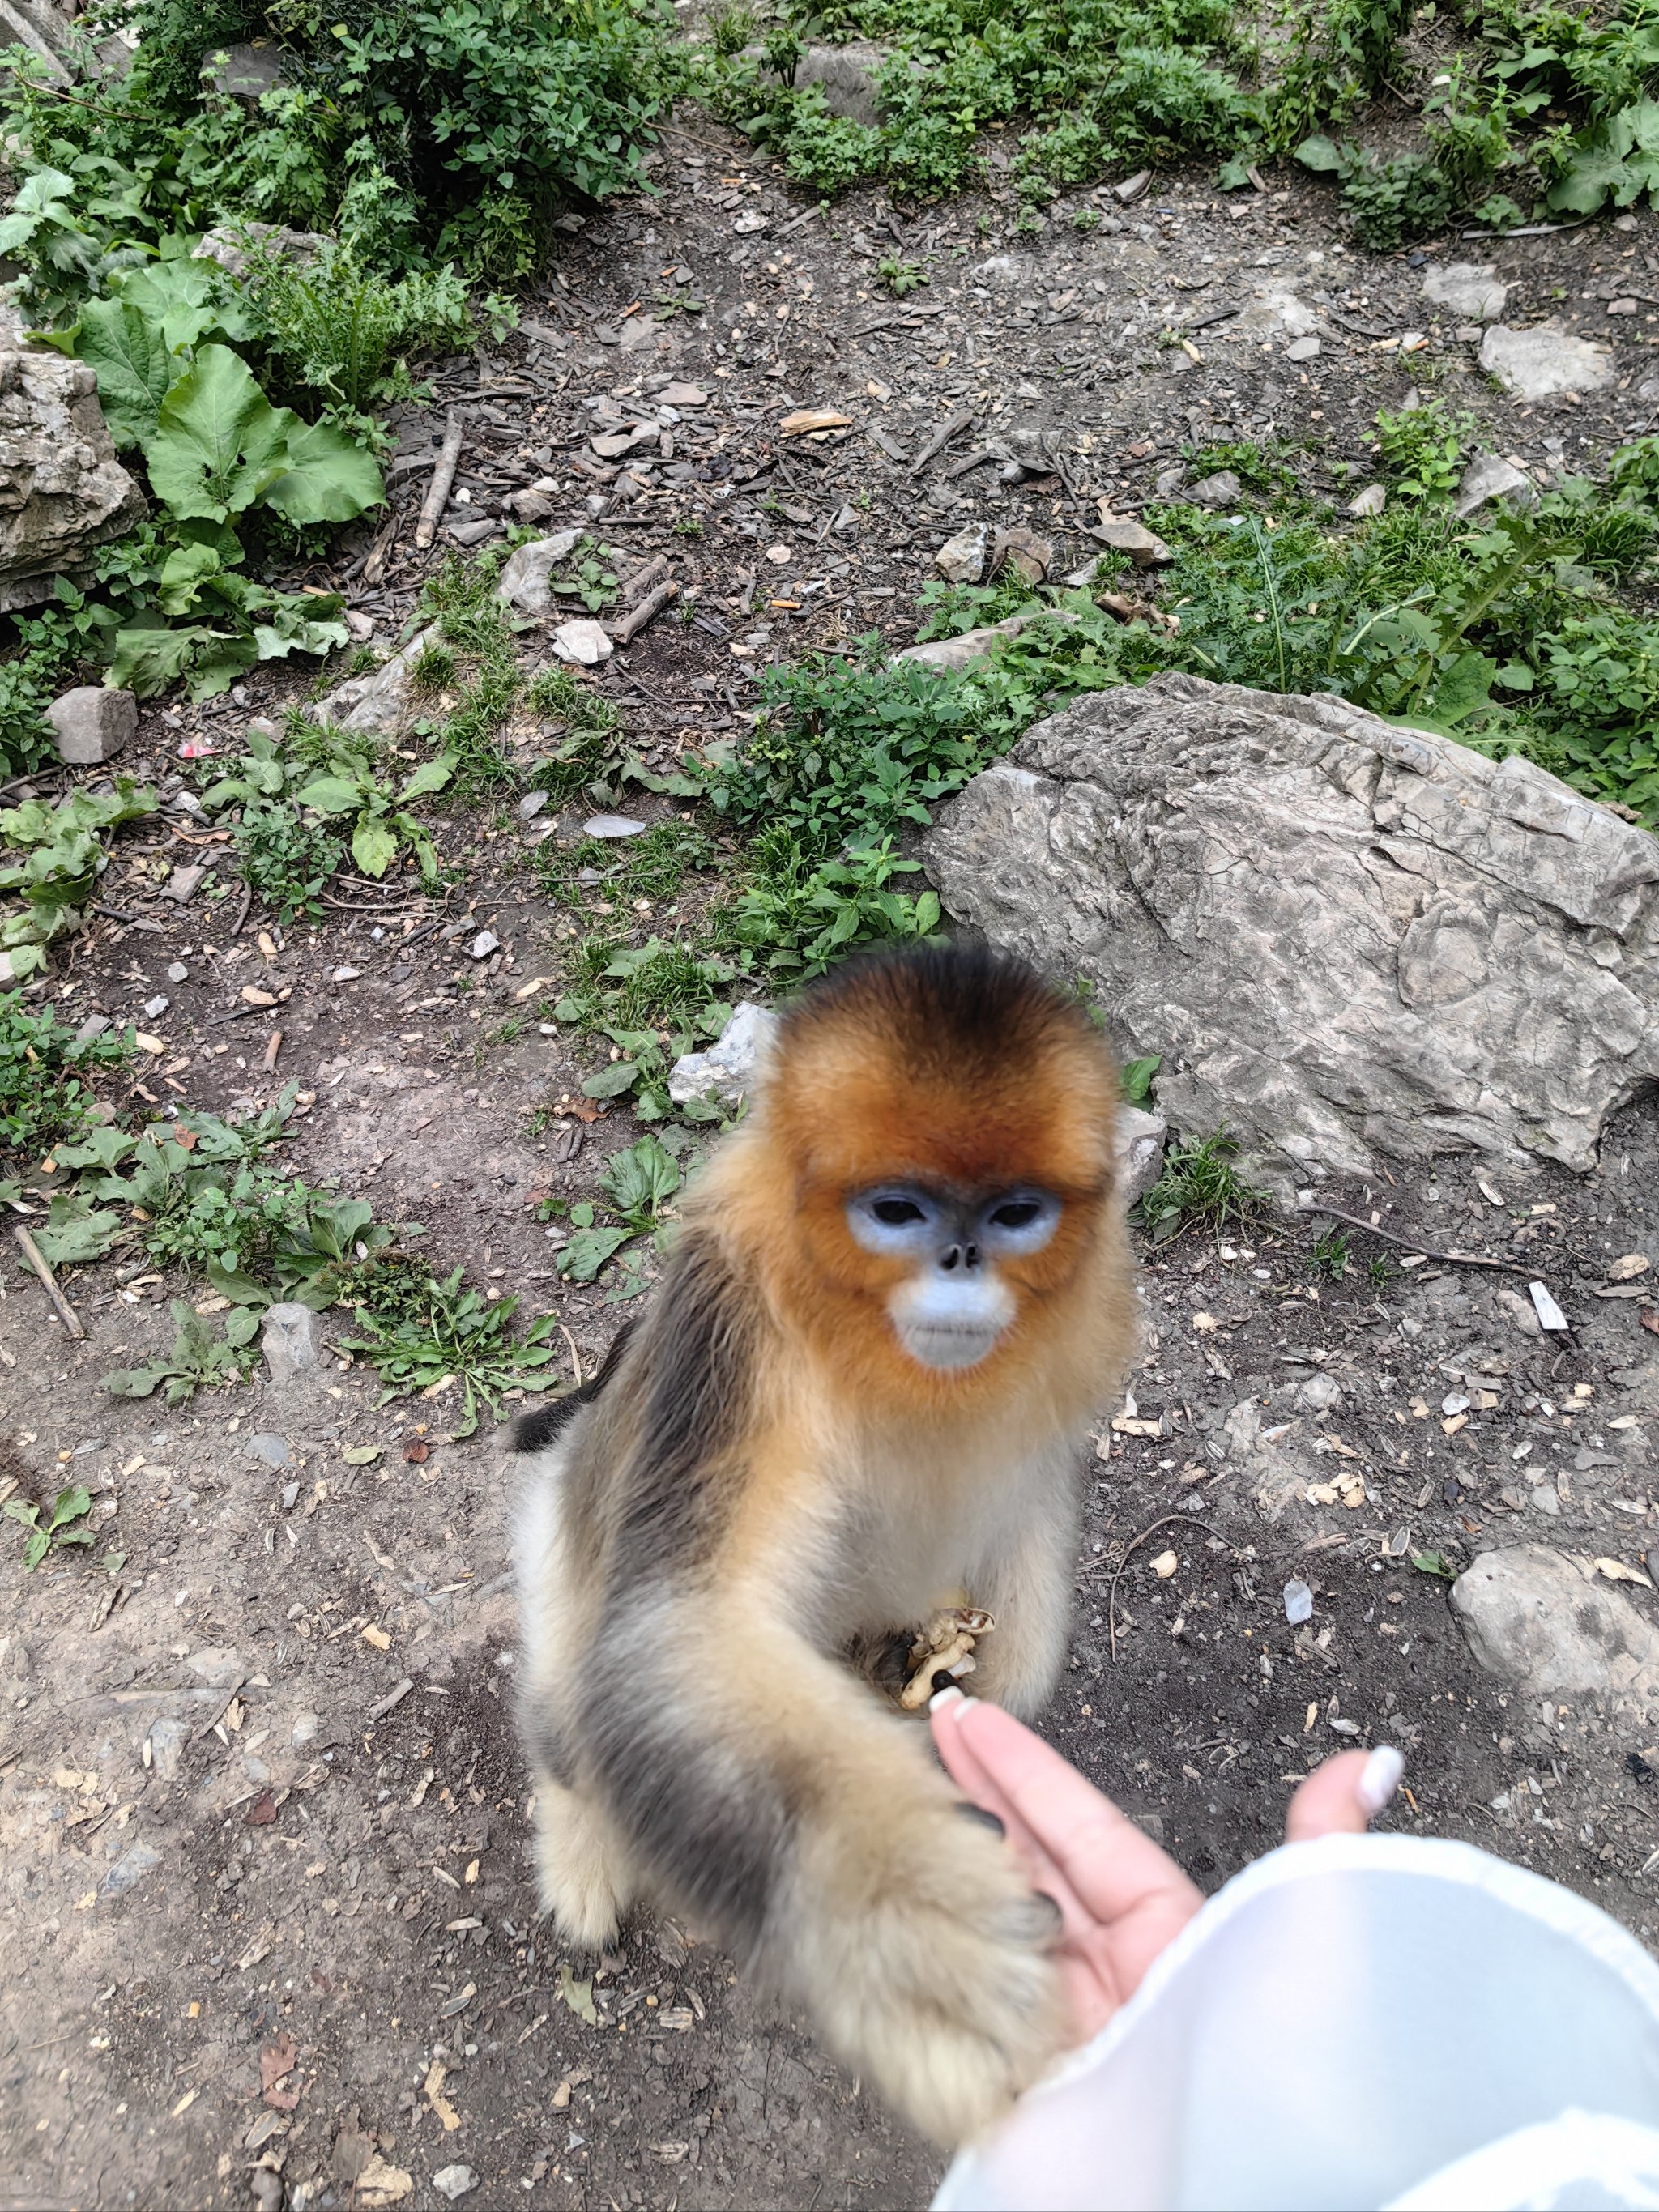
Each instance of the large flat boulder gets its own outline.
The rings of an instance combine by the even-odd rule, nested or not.
[[[1464,1151],[1499,1161],[1538,1153],[1588,1170],[1605,1117],[1659,1074],[1659,842],[1522,759],[1497,763],[1441,737],[1401,729],[1331,696],[1283,696],[1171,675],[1080,700],[1039,725],[943,809],[923,852],[948,911],[1006,947],[1094,986],[1124,1050],[1164,1054],[1158,1097],[1175,1127],[1200,1134],[1224,1125],[1241,1138],[1259,1173],[1281,1188]]]

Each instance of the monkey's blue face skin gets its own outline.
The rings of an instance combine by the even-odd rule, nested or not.
[[[1039,1252],[1052,1238],[1060,1219],[1061,1204],[1051,1193],[1024,1185],[967,1201],[925,1185],[895,1182],[858,1193],[846,1203],[847,1224],[856,1243],[873,1255],[911,1261],[913,1272],[889,1295],[888,1310],[902,1345],[921,1364],[942,1370],[970,1367],[987,1357],[1013,1318],[1016,1302],[998,1275],[997,1261]]]

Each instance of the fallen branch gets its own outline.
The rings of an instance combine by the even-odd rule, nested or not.
[[[15,1225],[13,1232],[31,1267],[46,1291],[60,1318],[73,1338],[84,1340],[86,1334],[84,1328],[59,1287],[51,1268],[29,1232],[20,1225]]]
[[[452,408],[447,414],[445,436],[420,514],[415,540],[416,550],[431,547],[439,522],[448,500],[460,457],[464,433],[461,417],[457,410]]]
[[[1530,1278],[1537,1272],[1535,1267],[1498,1258],[1436,1249],[1326,1203],[1302,1203],[1298,1209],[1304,1213],[1329,1216],[1358,1230],[1429,1258],[1450,1264],[1468,1265],[1515,1273]]]
[[[678,586],[671,579],[658,586],[618,621],[605,625],[614,646],[625,646],[665,606],[678,596]]]

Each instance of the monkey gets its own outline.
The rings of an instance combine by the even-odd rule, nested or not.
[[[822,2039],[924,2132],[949,2146],[977,2133],[1047,2068],[1065,2034],[1051,1902],[1033,1894],[993,1826],[972,1820],[915,1723],[859,1670],[858,1655],[908,1640],[939,1607],[969,1603],[995,1618],[977,1647],[975,1691],[1029,1718],[1042,1709],[1063,1664],[1083,1488],[1078,1448],[1133,1352],[1136,1295],[1113,1156],[1118,1072],[1083,1006],[1023,964],[980,946],[941,945],[848,962],[785,1006],[750,1110],[689,1187],[676,1243],[652,1306],[586,1387],[520,1424],[525,1477],[516,1530],[522,1631],[519,1729],[534,1783],[534,1847],[542,1902],[574,1948],[603,1950],[638,1896],[678,1911],[812,2015]]]

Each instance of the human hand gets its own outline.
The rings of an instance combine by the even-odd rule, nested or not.
[[[1053,1899],[1062,1922],[1058,1951],[1076,2043],[1088,2040],[1129,1999],[1153,1961],[1200,1908],[1201,1893],[1173,1861],[1055,1751],[1004,1711],[950,1689],[932,1700],[931,1725],[943,1764],[972,1803],[999,1820],[1035,1887]],[[1297,1789],[1286,1813],[1285,1839],[1293,1843],[1338,1832],[1360,1833],[1392,1798],[1404,1765],[1392,1747],[1336,1754]]]

